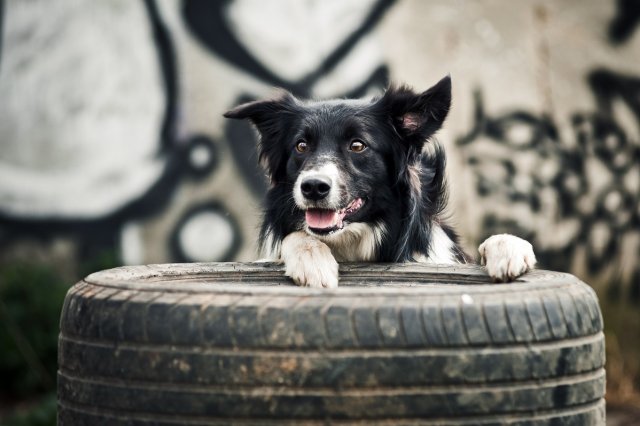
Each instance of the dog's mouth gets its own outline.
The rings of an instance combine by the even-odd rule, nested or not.
[[[339,210],[335,210],[312,208],[306,210],[305,214],[306,224],[311,231],[318,234],[328,234],[343,229],[346,220],[360,210],[364,204],[364,200],[357,198],[350,202],[346,207]]]

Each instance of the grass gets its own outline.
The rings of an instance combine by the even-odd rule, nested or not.
[[[59,318],[66,293],[73,283],[64,281],[51,267],[27,261],[0,265],[0,345],[2,349],[0,360],[0,426],[47,426],[56,424],[56,397],[57,343],[59,331]],[[85,275],[94,271],[117,266],[116,256],[106,251],[80,268],[80,274]]]
[[[606,398],[608,405],[615,406],[631,405],[640,408],[640,305],[636,302],[632,302],[618,298],[612,299],[604,296],[599,299],[605,325],[606,348],[607,392]]]
[[[57,413],[56,400],[56,394],[52,391],[32,401],[23,402],[13,407],[11,413],[0,423],[4,426],[52,426],[56,425],[56,417]]]

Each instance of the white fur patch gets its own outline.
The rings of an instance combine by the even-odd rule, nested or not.
[[[300,173],[295,183],[293,191],[294,200],[299,208],[305,210],[311,206],[309,201],[303,195],[301,189],[301,185],[304,180],[319,175],[329,178],[331,181],[331,189],[326,199],[322,200],[322,204],[327,208],[337,210],[340,208],[340,189],[342,185],[342,179],[338,167],[334,163],[327,161],[319,167],[309,170],[305,170]]]
[[[377,252],[377,248],[381,245],[385,232],[384,225],[371,225],[364,223],[350,223],[337,233],[324,236],[318,236],[317,238],[329,246],[336,260],[343,262],[364,262],[374,260]]]
[[[421,198],[422,189],[421,174],[422,173],[420,164],[416,164],[408,166],[407,170],[409,178],[409,182],[411,190],[416,198]]]
[[[414,256],[415,260],[420,263],[447,264],[454,264],[459,263],[454,254],[454,246],[455,244],[439,225],[434,225],[432,229],[430,250],[427,257],[423,254],[415,253]]]
[[[261,261],[275,261],[280,260],[281,254],[280,255],[282,242],[278,241],[274,246],[274,237],[272,232],[268,231],[265,236],[264,240],[261,245],[260,250]]]
[[[531,244],[525,240],[509,234],[502,234],[492,236],[485,240],[479,247],[479,251],[482,265],[486,265],[488,273],[494,281],[501,282],[511,281],[531,269],[535,266],[536,260]]]
[[[436,225],[432,227],[431,243],[429,253],[429,261],[434,263],[449,264],[457,263],[453,250],[455,244],[444,231],[441,227]]]
[[[338,264],[332,254],[330,249],[327,245],[303,231],[297,231],[286,236],[282,242],[282,258],[285,264],[285,275],[291,277],[296,284],[300,286],[334,288],[338,287]]]

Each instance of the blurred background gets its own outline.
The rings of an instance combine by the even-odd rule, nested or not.
[[[256,135],[246,123],[223,120],[222,113],[239,103],[269,95],[278,86],[302,97],[358,97],[379,94],[389,81],[404,82],[422,91],[449,73],[454,83],[453,109],[439,138],[447,148],[452,196],[449,210],[471,254],[487,235],[509,231],[533,242],[541,268],[572,272],[595,288],[602,302],[607,338],[609,423],[640,424],[640,395],[640,1],[630,0],[431,0],[99,0],[0,0],[0,424],[54,425],[57,322],[66,289],[89,272],[119,265],[170,262],[253,260],[265,180],[256,160]]]

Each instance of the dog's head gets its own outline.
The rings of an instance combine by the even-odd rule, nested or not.
[[[447,76],[424,93],[417,93],[405,86],[389,88],[382,97],[371,100],[339,100],[304,102],[285,92],[273,99],[257,101],[241,105],[225,114],[227,118],[249,119],[261,134],[259,150],[260,157],[273,186],[289,185],[296,206],[303,212],[307,232],[320,236],[336,233],[353,223],[360,222],[374,223],[385,209],[394,209],[394,192],[403,176],[410,180],[411,169],[419,159],[424,144],[441,126],[447,115],[451,101],[451,80]]]

